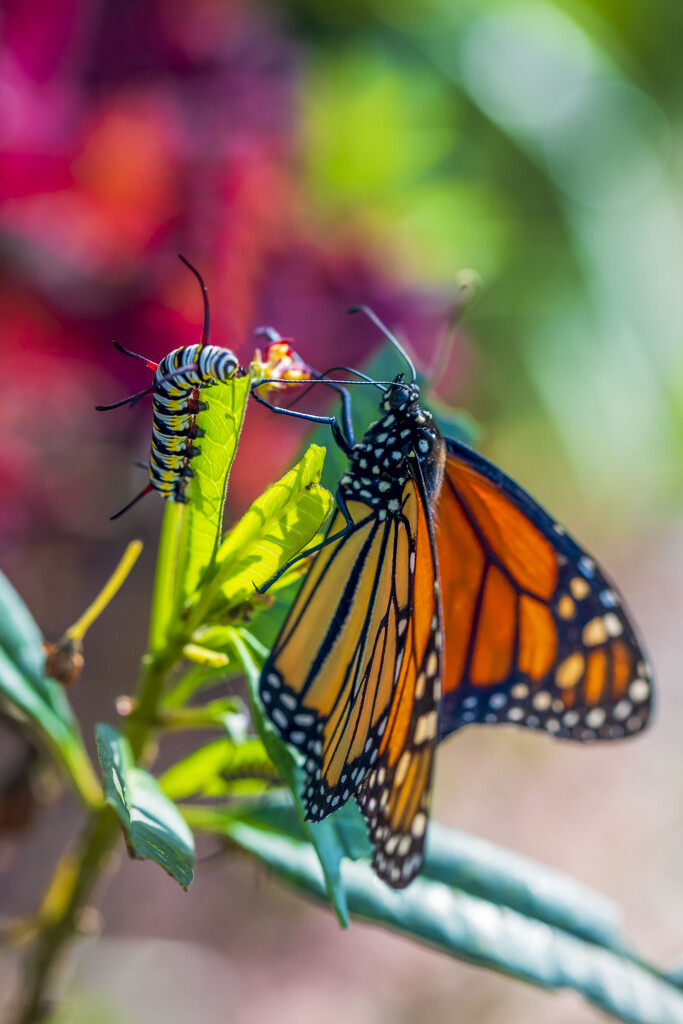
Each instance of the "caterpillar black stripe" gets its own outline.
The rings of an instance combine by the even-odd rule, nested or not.
[[[191,270],[201,285],[204,307],[204,320],[201,341],[197,344],[180,347],[170,352],[158,363],[127,350],[114,341],[115,347],[124,354],[142,360],[154,373],[153,384],[140,392],[110,405],[95,407],[100,411],[114,409],[127,404],[132,406],[148,395],[152,395],[154,412],[151,451],[148,465],[149,483],[135,498],[111,518],[116,520],[152,489],[158,491],[165,499],[183,503],[187,501],[185,493],[188,481],[193,475],[191,460],[200,450],[195,442],[201,435],[196,421],[197,413],[206,406],[200,400],[200,390],[245,374],[234,352],[224,347],[208,344],[210,313],[207,289],[201,275],[182,255],[180,260]]]

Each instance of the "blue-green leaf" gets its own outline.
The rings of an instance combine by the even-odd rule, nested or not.
[[[607,945],[581,937],[559,926],[501,903],[421,875],[406,889],[396,893],[378,881],[367,861],[344,859],[341,865],[341,880],[352,915],[398,932],[459,959],[509,975],[547,989],[572,988],[608,1014],[630,1024],[683,1024],[683,994],[661,973],[628,953],[627,943],[607,928]],[[310,844],[298,835],[295,827],[288,835],[281,810],[272,830],[247,820],[225,819],[224,831],[232,840],[264,861],[272,870],[294,886],[319,899],[326,899],[326,886],[318,857]],[[563,878],[568,893],[577,883]],[[577,915],[591,912],[585,901]],[[596,904],[602,908],[606,902],[596,894]],[[499,876],[493,888],[500,891]],[[501,867],[509,854],[502,854]],[[541,875],[547,870],[536,865]]]
[[[620,930],[621,914],[617,904],[573,879],[537,862],[474,836],[430,822],[425,851],[425,860],[419,877],[442,883],[533,918],[614,950],[622,950]],[[371,853],[366,824],[355,802],[350,802],[327,819],[334,830],[340,847],[350,859],[369,861]],[[268,800],[240,811],[241,820],[303,840],[305,836],[291,801],[273,794]]]
[[[4,575],[0,573],[0,646],[22,675],[49,704],[52,699],[52,690],[47,686],[44,669],[45,657],[42,635],[34,619],[21,598]]]
[[[97,804],[101,798],[101,792],[69,703],[62,687],[44,675],[44,649],[40,630],[20,597],[4,576],[0,573],[0,702],[9,714],[31,725],[65,769],[70,781],[84,801],[89,804]]]
[[[342,850],[336,838],[334,829],[329,820],[318,823],[311,823],[304,820],[305,813],[300,794],[302,790],[302,774],[298,763],[292,751],[280,738],[262,711],[258,692],[258,688],[262,658],[254,651],[254,643],[245,630],[234,631],[234,648],[244,668],[248,686],[254,726],[282,780],[289,787],[300,822],[319,862],[326,892],[342,927],[348,926],[348,909],[340,872]]]
[[[311,445],[296,465],[256,500],[238,523],[230,531],[221,545],[216,558],[219,573],[224,579],[221,589],[221,599],[230,608],[253,598],[254,588],[264,585],[291,558],[307,546],[315,536],[331,511],[333,500],[328,491],[318,485],[326,453],[323,448]]]
[[[145,770],[135,765],[129,742],[114,728],[104,723],[97,726],[97,747],[103,774],[106,798],[120,819],[128,847],[132,856],[156,861],[187,890],[192,880],[195,855],[193,835],[176,807],[163,791],[156,779]]]
[[[615,903],[571,878],[527,858],[483,840],[432,822],[429,827],[423,876],[506,906],[525,915],[572,933],[587,940],[615,949],[619,947],[621,941],[618,930],[622,913]]]

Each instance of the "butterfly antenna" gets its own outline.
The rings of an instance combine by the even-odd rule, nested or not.
[[[203,328],[200,343],[200,349],[208,342],[210,326],[210,313],[208,291],[204,281],[198,270],[182,255],[178,254],[179,258],[183,263],[194,275],[201,286],[204,306],[204,317]]]
[[[372,385],[376,387],[382,392],[386,392],[386,387],[383,382],[378,381],[363,373],[353,368],[346,366],[335,366],[325,371],[320,378],[323,382],[327,375],[335,372],[342,371],[356,375],[359,379],[358,383],[361,381]]]
[[[474,270],[461,270],[455,278],[456,292],[448,313],[447,321],[427,374],[428,380],[427,391],[431,390],[442,378],[448,365],[453,347],[456,341],[459,327],[465,313],[478,297],[482,286],[481,278]]]
[[[349,314],[353,314],[361,312],[367,316],[378,328],[396,349],[406,362],[410,368],[412,375],[413,384],[417,378],[417,373],[413,362],[405,349],[394,335],[371,309],[364,305],[360,306],[352,307],[348,310]]]
[[[318,375],[312,380],[284,380],[277,378],[264,378],[258,381],[255,386],[270,383],[277,383],[292,386],[305,386],[305,390],[300,393],[287,408],[291,408],[303,399],[315,385],[320,384],[327,385],[341,394],[347,385],[369,385],[377,388],[385,394],[389,386],[395,386],[395,381],[380,382],[352,368],[346,367],[335,367],[326,371],[325,374],[338,370],[343,370],[357,375],[362,379],[354,380],[340,380],[328,379],[324,374]],[[408,387],[404,383],[402,387]]]
[[[257,381],[254,386],[259,386],[269,383],[275,383],[290,386],[305,386],[310,387],[314,384],[372,386],[384,390],[389,387],[395,386],[397,382],[395,380],[391,381],[378,381],[372,378],[365,379],[345,380],[339,380],[324,378],[322,376],[313,380],[284,380],[281,378],[262,378]],[[408,384],[404,382],[401,386],[408,388]],[[358,371],[352,370],[351,372],[355,373]]]

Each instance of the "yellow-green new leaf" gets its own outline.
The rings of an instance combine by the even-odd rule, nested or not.
[[[269,581],[286,562],[310,544],[331,511],[333,500],[332,495],[318,484],[323,465],[326,450],[313,444],[307,451],[297,465],[256,500],[240,521],[229,533],[218,551],[217,562],[221,578],[225,580],[221,587],[221,602],[233,607],[253,598],[254,590]]]
[[[249,738],[239,745],[226,738],[208,743],[168,769],[158,781],[167,796],[175,801],[184,800],[192,796],[201,796],[206,798],[223,796],[231,793],[232,783],[239,780],[254,780],[261,784],[257,791],[263,790],[263,785],[280,785],[280,778],[266,751],[264,744],[257,738]]]

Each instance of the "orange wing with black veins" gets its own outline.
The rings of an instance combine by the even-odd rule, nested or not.
[[[649,719],[652,689],[650,670],[637,635],[617,591],[591,557],[517,484],[477,453],[449,439],[444,481],[435,514],[437,547],[444,620],[444,681],[439,730],[440,738],[465,725],[507,723],[546,731],[558,737],[584,741],[619,739],[642,731]]]

